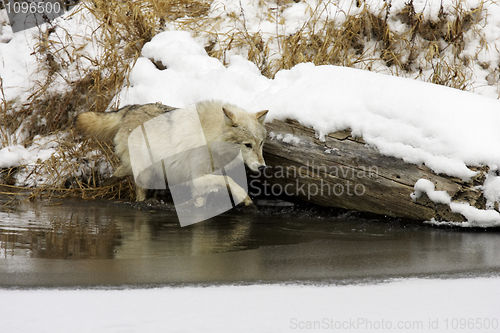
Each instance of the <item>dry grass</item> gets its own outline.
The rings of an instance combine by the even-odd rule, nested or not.
[[[55,26],[42,30],[35,50],[44,79],[36,85],[29,100],[23,105],[2,99],[0,114],[4,130],[0,130],[0,142],[11,144],[11,134],[22,125],[27,136],[25,146],[37,135],[45,135],[61,131],[69,133],[59,143],[58,153],[48,160],[35,166],[4,170],[0,174],[0,182],[10,183],[15,173],[28,172],[31,178],[44,174],[49,175],[43,185],[38,183],[33,195],[75,195],[87,198],[101,197],[132,199],[131,183],[128,179],[113,186],[101,187],[102,175],[99,165],[106,162],[114,168],[117,162],[110,147],[92,140],[81,141],[71,131],[74,116],[83,111],[103,111],[109,108],[118,92],[127,84],[130,69],[139,56],[143,45],[163,29],[166,23],[188,31],[206,41],[205,49],[210,56],[218,58],[226,65],[229,54],[242,54],[257,65],[263,75],[272,78],[279,71],[307,61],[320,66],[330,64],[376,71],[382,70],[396,75],[416,78],[464,90],[470,89],[476,57],[463,54],[466,34],[473,35],[483,49],[488,47],[481,30],[487,17],[482,1],[477,8],[468,9],[464,0],[457,0],[451,14],[441,9],[436,20],[432,21],[416,10],[412,0],[408,1],[405,7],[397,12],[388,5],[375,12],[363,1],[353,1],[352,12],[339,11],[326,15],[326,5],[334,2],[322,0],[317,8],[309,8],[310,18],[293,34],[284,34],[286,22],[280,16],[294,1],[260,2],[267,19],[276,25],[276,34],[270,35],[249,30],[244,11],[228,12],[226,17],[210,17],[212,0],[144,0],[140,1],[100,0],[89,0],[84,2],[81,10],[92,16],[98,24],[80,40],[63,26]],[[97,45],[99,56],[85,51],[84,45],[90,41]],[[390,20],[398,20],[405,29],[394,30]],[[222,24],[227,25],[223,33],[216,27]],[[488,70],[490,64],[480,64]]]
[[[467,9],[462,0],[457,0],[454,9],[454,15],[444,12],[442,6],[437,21],[433,21],[416,12],[412,0],[408,1],[404,9],[396,13],[391,13],[391,8],[386,5],[375,12],[363,1],[359,1],[359,8],[353,9],[354,14],[338,11],[325,19],[326,5],[334,2],[325,0],[316,8],[310,8],[310,18],[293,34],[278,34],[265,38],[261,32],[254,33],[246,31],[245,16],[237,13],[232,14],[234,28],[228,33],[222,35],[216,31],[209,30],[205,32],[214,43],[207,45],[208,53],[226,63],[228,53],[246,53],[248,59],[256,64],[264,75],[271,78],[281,69],[289,69],[300,63],[311,62],[317,65],[337,65],[378,71],[381,67],[395,75],[408,76],[426,71],[433,72],[424,79],[430,82],[464,90],[469,89],[472,76],[471,64],[475,60],[468,56],[463,56],[465,34],[472,30],[484,48],[488,47],[480,28],[486,17],[482,2],[477,8]],[[277,31],[281,31],[279,13],[289,6],[291,1],[278,1],[269,16],[278,26]],[[395,18],[406,25],[404,31],[393,30],[389,21]],[[195,29],[189,22],[181,28]]]
[[[103,184],[106,176],[118,166],[119,162],[113,152],[113,148],[105,143],[92,139],[86,139],[82,141],[70,130],[51,136],[57,151],[47,160],[24,166],[0,170],[0,179],[3,179],[4,194],[9,193],[13,194],[20,193],[19,188],[31,188],[28,198],[32,199],[41,196],[58,197],[75,196],[87,199],[103,198],[132,200],[134,196],[133,185],[130,179],[126,178],[121,181],[108,185]],[[21,186],[14,186],[16,182],[22,182]],[[36,145],[37,141],[30,144]]]

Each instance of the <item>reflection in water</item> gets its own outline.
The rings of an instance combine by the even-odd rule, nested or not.
[[[0,253],[3,258],[18,256],[36,258],[67,259],[91,259],[134,258],[158,256],[192,255],[240,250],[247,248],[244,244],[248,238],[252,219],[243,215],[237,218],[224,216],[217,218],[216,224],[209,221],[184,228],[180,228],[175,211],[156,211],[132,208],[126,204],[114,204],[99,202],[67,202],[56,204],[41,202],[33,203],[21,202],[14,208],[5,207],[0,213]]]
[[[174,211],[153,211],[135,210],[133,216],[117,216],[114,221],[119,227],[123,236],[126,240],[116,248],[115,255],[116,259],[145,257],[195,255],[243,250],[248,249],[246,244],[249,237],[253,218],[243,215],[236,218],[232,216],[223,215],[205,222],[191,225],[181,228]]]
[[[353,213],[287,208],[261,208],[259,212],[240,210],[233,210],[210,220],[181,228],[173,209],[147,206],[133,207],[129,204],[103,201],[65,201],[56,203],[43,201],[3,206],[0,210],[0,281],[0,285],[29,285],[46,277],[56,285],[86,284],[165,283],[219,281],[270,281],[347,279],[391,275],[402,276],[456,272],[500,272],[500,244],[497,231],[481,232],[452,229],[442,229],[399,221],[361,218]],[[18,272],[33,272],[35,281],[31,280]],[[46,259],[73,259],[53,262]],[[112,259],[103,261],[74,259]],[[93,281],[84,280],[87,273]],[[22,265],[13,269],[15,262]],[[71,261],[79,266],[70,265]]]
[[[112,258],[114,248],[120,244],[120,230],[109,214],[102,214],[101,210],[90,206],[80,206],[74,205],[68,206],[40,203],[34,204],[22,203],[13,210],[0,212],[0,245],[2,257],[19,256],[38,258],[71,259]]]

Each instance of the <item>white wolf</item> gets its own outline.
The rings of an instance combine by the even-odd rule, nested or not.
[[[121,164],[113,174],[113,179],[133,175],[133,164],[139,165],[139,169],[145,169],[149,161],[143,163],[136,158],[131,162],[131,151],[137,147],[129,147],[129,135],[137,128],[149,124],[147,133],[148,148],[153,147],[154,154],[162,156],[171,156],[164,167],[168,170],[167,174],[175,179],[168,178],[176,183],[191,181],[192,196],[196,197],[229,186],[237,201],[249,206],[252,202],[245,190],[229,177],[213,174],[214,168],[213,154],[223,155],[232,153],[223,149],[217,152],[211,151],[209,156],[205,156],[195,149],[204,143],[209,150],[218,143],[234,143],[240,148],[244,163],[253,171],[262,171],[266,166],[262,153],[263,144],[266,136],[266,130],[263,124],[268,110],[251,114],[236,106],[218,101],[204,101],[183,109],[178,109],[160,104],[130,105],[113,112],[103,113],[88,112],[80,114],[76,120],[76,127],[84,133],[102,140],[114,141],[116,153],[121,160]],[[146,190],[136,185],[136,201],[145,201]],[[144,153],[148,149],[136,148]],[[215,165],[216,169],[225,166]],[[157,118],[163,121],[151,120]]]

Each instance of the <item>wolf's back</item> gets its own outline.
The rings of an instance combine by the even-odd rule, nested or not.
[[[76,128],[86,135],[105,141],[113,141],[113,139],[117,133],[120,127],[120,122],[123,116],[123,112],[119,111],[114,112],[86,112],[77,116],[76,121]]]

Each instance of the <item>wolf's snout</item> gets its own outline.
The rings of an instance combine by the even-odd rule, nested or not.
[[[258,171],[261,173],[263,173],[267,167],[266,165],[262,165],[258,167]]]

